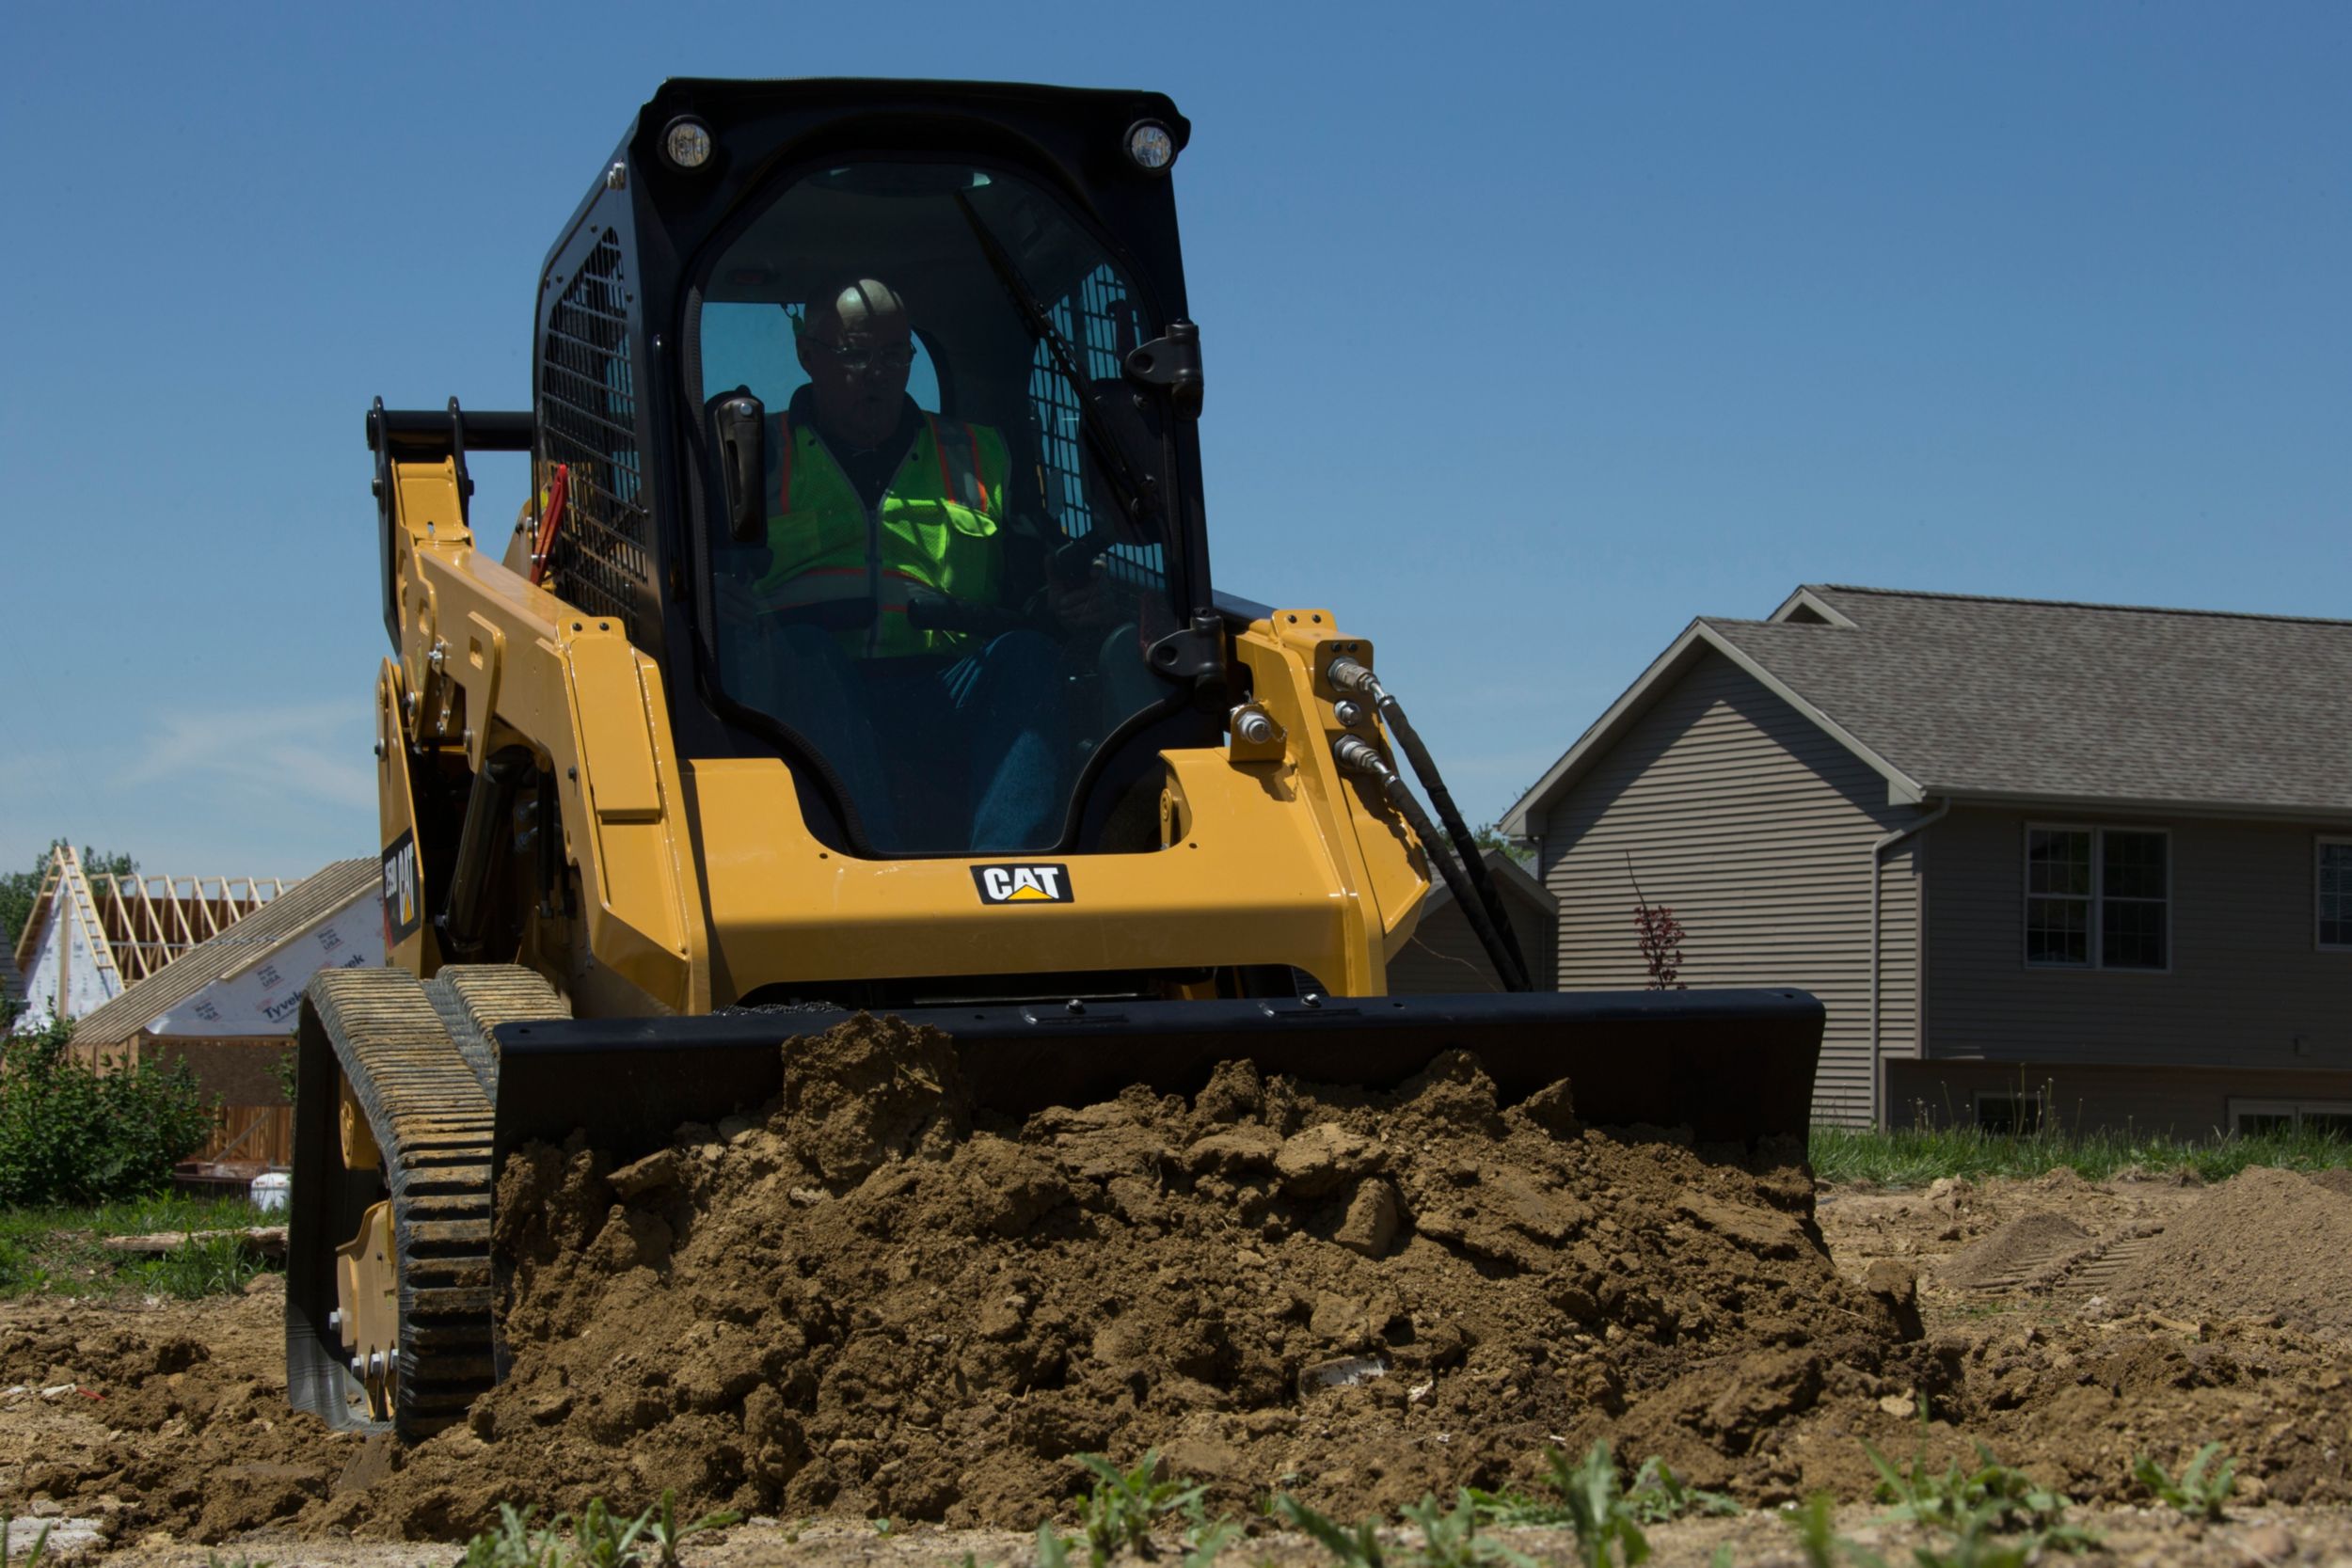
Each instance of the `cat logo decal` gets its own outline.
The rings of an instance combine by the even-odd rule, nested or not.
[[[1068,904],[1073,900],[1066,863],[1026,863],[1019,864],[977,865],[971,868],[982,902],[986,905],[1034,903]]]

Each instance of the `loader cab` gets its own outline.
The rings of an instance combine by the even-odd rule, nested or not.
[[[1189,127],[1158,95],[961,84],[669,82],[645,107],[542,277],[536,402],[541,490],[563,469],[573,514],[551,565],[558,594],[623,625],[663,665],[682,754],[784,756],[813,830],[846,853],[881,858],[1156,849],[1161,750],[1216,743],[1229,698],[1200,509],[1198,346],[1185,309],[1168,173]]]

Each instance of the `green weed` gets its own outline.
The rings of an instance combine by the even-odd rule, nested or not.
[[[1190,1511],[1197,1516],[1205,1486],[1172,1479],[1155,1479],[1161,1465],[1157,1449],[1148,1451],[1135,1468],[1122,1472],[1099,1455],[1081,1454],[1078,1461],[1098,1478],[1080,1512],[1092,1568],[1102,1568],[1123,1549],[1147,1557],[1157,1555],[1152,1533],[1154,1524],[1172,1513]]]
[[[1433,1494],[1402,1510],[1405,1518],[1419,1529],[1423,1543],[1413,1560],[1422,1568],[1477,1568],[1499,1563],[1511,1568],[1537,1568],[1534,1560],[1507,1547],[1489,1535],[1478,1532],[1481,1507],[1469,1489],[1462,1489],[1451,1510],[1440,1507]]]
[[[1244,1534],[1241,1525],[1228,1518],[1209,1519],[1204,1504],[1197,1491],[1184,1505],[1188,1526],[1183,1536],[1186,1550],[1182,1568],[1210,1568],[1228,1546]]]
[[[1639,1525],[1664,1524],[1690,1514],[1724,1515],[1740,1513],[1742,1506],[1730,1496],[1687,1486],[1660,1457],[1652,1456],[1644,1462],[1631,1486],[1624,1492],[1624,1502]],[[1553,1470],[1552,1484],[1560,1498],[1540,1498],[1516,1489],[1494,1493],[1471,1489],[1467,1493],[1487,1520],[1508,1526],[1561,1527],[1573,1525],[1573,1513],[1565,1501],[1562,1473],[1573,1474],[1561,1459]]]
[[[1740,1513],[1741,1507],[1738,1500],[1724,1494],[1686,1486],[1661,1459],[1654,1455],[1644,1461],[1625,1499],[1642,1524],[1663,1524],[1692,1513],[1722,1516]]]
[[[1786,1510],[1781,1517],[1794,1534],[1809,1568],[1835,1568],[1839,1555],[1857,1568],[1887,1568],[1883,1560],[1856,1544],[1835,1534],[1835,1502],[1827,1493],[1816,1493],[1802,1504]]]
[[[1550,1484],[1562,1497],[1585,1568],[1610,1568],[1618,1552],[1627,1567],[1645,1561],[1650,1552],[1634,1508],[1621,1491],[1617,1470],[1607,1441],[1597,1441],[1581,1462],[1572,1465],[1561,1449],[1548,1450],[1547,1461]]]
[[[545,1527],[533,1527],[536,1510],[501,1503],[499,1528],[472,1538],[457,1568],[678,1568],[677,1545],[697,1533],[737,1523],[739,1516],[730,1513],[712,1513],[680,1528],[675,1521],[674,1493],[665,1491],[660,1501],[627,1523],[610,1511],[601,1498],[593,1498],[576,1520],[560,1513]]]
[[[237,1292],[262,1270],[261,1259],[237,1234],[215,1234],[190,1240],[169,1253],[133,1266],[135,1273],[157,1293],[186,1300]]]
[[[2176,1481],[2156,1461],[2145,1454],[2136,1457],[2132,1472],[2134,1479],[2146,1485],[2157,1498],[2188,1517],[2217,1521],[2225,1518],[2225,1502],[2234,1493],[2236,1460],[2223,1457],[2222,1445],[2215,1441],[2199,1449]]]
[[[1955,1536],[1948,1553],[1921,1546],[1913,1552],[1922,1568],[1990,1568],[2007,1561],[2010,1546],[2017,1548],[2019,1562],[2045,1552],[2080,1552],[2097,1542],[2093,1535],[2063,1521],[2072,1499],[2035,1482],[2023,1471],[1999,1462],[1982,1442],[1975,1445],[1979,1464],[1972,1469],[1951,1461],[1940,1473],[1929,1470],[1922,1453],[1915,1454],[1907,1469],[1899,1469],[1867,1442],[1862,1447],[1878,1474],[1877,1499],[1893,1505],[1883,1517],[1943,1528]],[[2008,1544],[1996,1538],[2014,1536]]]
[[[1271,1501],[1271,1512],[1288,1525],[1311,1538],[1336,1559],[1343,1568],[1386,1568],[1387,1558],[1376,1533],[1379,1522],[1372,1518],[1361,1519],[1350,1531],[1288,1494],[1278,1494]]]
[[[40,1528],[24,1561],[18,1568],[36,1568],[46,1559],[47,1545],[53,1526],[44,1523]],[[12,1568],[10,1553],[10,1538],[12,1533],[13,1516],[0,1512],[0,1568]]]

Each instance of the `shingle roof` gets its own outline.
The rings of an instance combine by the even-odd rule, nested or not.
[[[192,997],[217,979],[243,971],[361,895],[380,886],[382,872],[379,859],[372,857],[333,863],[295,885],[74,1022],[73,1038],[78,1045],[112,1045],[130,1040],[153,1019]]]
[[[1547,923],[1557,918],[1558,897],[1500,847],[1483,850],[1481,858],[1501,896],[1518,899],[1534,909]],[[1434,881],[1422,900],[1422,912],[1425,917],[1454,900],[1451,886],[1441,879]]]
[[[2025,600],[1830,585],[1804,586],[1767,621],[1701,617],[1504,818],[1506,832],[1551,801],[1688,658],[1710,646],[1746,667],[1885,774],[1898,797],[2026,800],[2333,817],[2352,815],[2352,621]]]

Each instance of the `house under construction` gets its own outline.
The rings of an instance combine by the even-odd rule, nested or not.
[[[286,889],[278,879],[258,878],[88,875],[72,847],[59,844],[52,852],[51,861],[12,954],[24,1005],[17,1027],[37,1027],[54,1018],[74,1019],[92,1012],[135,984],[265,906]]]

